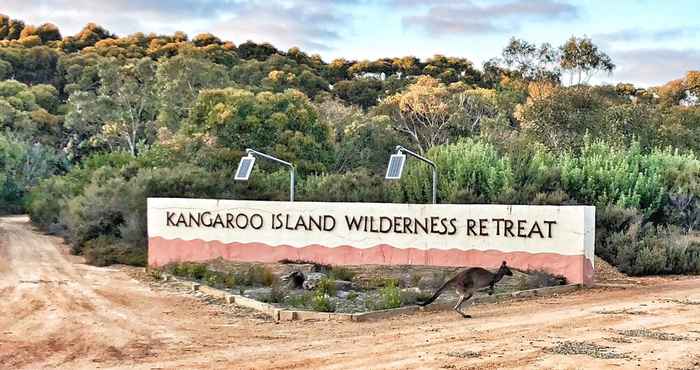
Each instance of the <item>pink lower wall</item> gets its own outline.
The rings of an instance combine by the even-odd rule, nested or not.
[[[169,240],[159,237],[150,237],[149,242],[149,266],[158,267],[174,262],[189,261],[206,261],[221,257],[226,260],[248,262],[276,262],[284,259],[313,261],[333,265],[360,265],[365,264],[400,265],[459,266],[469,267],[478,266],[495,269],[504,260],[512,267],[524,270],[531,269],[541,269],[554,274],[565,276],[570,284],[593,284],[593,263],[582,255],[562,255],[553,253],[503,252],[495,250],[482,251],[478,250],[465,251],[456,249],[447,250],[433,249],[399,248],[386,244],[364,249],[348,246],[328,247],[320,245],[311,245],[300,248],[285,245],[275,246],[259,243],[231,243],[225,244],[217,241],[189,240]]]

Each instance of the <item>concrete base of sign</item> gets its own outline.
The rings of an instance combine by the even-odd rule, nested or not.
[[[383,245],[362,249],[349,246],[342,246],[331,248],[320,245],[312,245],[300,248],[282,245],[272,246],[260,243],[222,243],[218,241],[188,240],[169,240],[159,237],[150,237],[149,242],[149,267],[159,267],[172,263],[187,261],[194,262],[202,262],[221,257],[226,260],[246,262],[264,262],[273,263],[282,260],[301,260],[333,265],[419,265],[442,266],[499,266],[502,261],[507,261],[509,266],[523,270],[534,269],[542,269],[551,274],[565,276],[569,282],[576,284],[590,284],[593,280],[593,262],[584,255],[563,255],[554,253],[502,252],[497,250],[473,251],[431,249],[423,250],[412,248],[398,248],[388,245]]]
[[[415,306],[408,306],[392,309],[350,314],[346,313],[332,313],[312,311],[294,310],[280,308],[273,305],[239,295],[233,294],[223,290],[195,283],[199,292],[223,300],[227,303],[253,309],[266,315],[277,321],[303,321],[310,320],[351,321],[358,322],[383,319],[424,310],[432,311],[452,309],[454,303],[435,303],[425,307]],[[514,299],[518,299],[549,296],[571,292],[582,288],[582,284],[571,284],[561,286],[547,287],[474,298],[466,303],[471,305],[493,303]],[[165,274],[164,280],[190,288],[194,288],[194,284],[189,281],[181,280],[173,276]]]

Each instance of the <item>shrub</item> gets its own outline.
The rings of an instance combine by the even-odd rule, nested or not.
[[[163,272],[161,269],[155,268],[147,268],[147,271],[151,278],[155,280],[161,280],[163,277]]]
[[[83,250],[84,255],[87,263],[98,266],[108,266],[114,264],[123,264],[135,266],[145,266],[147,258],[147,250],[142,247],[129,245],[111,237],[102,235],[87,242]]]
[[[432,295],[431,293],[424,291],[418,291],[418,292],[411,290],[406,291],[400,291],[400,300],[403,305],[409,305],[414,304],[418,302],[424,302],[428,300]]]
[[[338,266],[334,266],[330,269],[328,277],[333,280],[337,280],[350,281],[354,278],[355,274],[353,271],[348,268]]]
[[[311,300],[311,306],[314,311],[325,312],[335,312],[335,306],[330,299],[328,295],[322,293],[320,290],[315,291]]]
[[[335,285],[335,281],[329,278],[322,278],[319,282],[315,288],[315,291],[320,294],[325,295],[331,296],[335,295],[336,291]]]
[[[299,295],[291,295],[283,302],[287,305],[297,308],[307,308],[310,306],[315,294],[311,292],[305,292]]]
[[[253,286],[272,286],[276,279],[270,269],[262,265],[252,265],[247,271],[242,281],[244,285]]]
[[[223,282],[223,286],[228,289],[233,289],[238,283],[236,276],[236,274],[232,273],[226,273],[224,277]]]
[[[388,202],[390,199],[386,189],[385,183],[381,177],[372,174],[363,169],[358,171],[348,172],[341,174],[327,174],[307,177],[303,182],[301,189],[300,196],[306,201],[347,202]]]
[[[543,270],[527,270],[524,275],[521,276],[518,286],[519,289],[523,290],[562,285],[566,285],[567,281],[564,276],[554,275]]]
[[[595,253],[609,263],[617,265],[618,248],[628,240],[626,234],[630,227],[638,228],[641,224],[642,220],[642,215],[637,209],[629,208],[623,208],[612,205],[596,209]]]
[[[270,294],[264,297],[263,297],[262,301],[268,303],[280,303],[284,301],[285,293],[285,289],[284,291],[283,287],[278,284],[273,284],[271,288]]]
[[[207,285],[214,287],[218,287],[223,286],[224,279],[225,275],[221,273],[214,271],[207,270],[204,275],[203,280]]]
[[[626,235],[617,234],[615,241],[619,244],[619,251],[617,259],[619,269],[623,272],[633,275],[668,274],[700,274],[700,249],[697,242],[691,242],[689,236],[681,233],[677,228],[656,226],[648,224],[639,232],[630,232]]]
[[[389,281],[385,287],[380,290],[381,302],[382,309],[386,309],[397,308],[401,306],[401,292],[397,285],[397,281]]]
[[[436,164],[440,172],[438,177],[439,183],[439,198],[446,203],[467,203],[496,201],[505,194],[511,194],[514,180],[513,175],[508,158],[501,156],[493,145],[484,142],[468,139],[455,144],[433,147],[427,154]],[[423,202],[431,198],[431,170],[426,165],[421,163],[409,162],[405,169],[406,173],[400,182],[400,189],[394,192],[393,201]]]

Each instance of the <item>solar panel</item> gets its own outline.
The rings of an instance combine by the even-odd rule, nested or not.
[[[242,158],[238,166],[234,179],[235,180],[247,181],[251,173],[255,161],[255,157],[251,156],[247,156]]]
[[[405,162],[406,156],[403,154],[391,154],[386,174],[385,179],[400,179]]]

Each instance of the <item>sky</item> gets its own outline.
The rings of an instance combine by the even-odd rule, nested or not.
[[[37,25],[47,22],[56,24],[64,36],[76,34],[87,22],[94,22],[121,36],[136,32],[170,34],[176,31],[184,31],[191,37],[202,32],[210,32],[221,38],[239,44],[248,40],[271,43],[281,51],[296,46],[309,54],[320,54],[326,62],[339,57],[356,60],[413,55],[424,59],[436,54],[468,58],[477,66],[498,55],[512,36],[538,44],[546,42],[558,46],[572,36],[587,36],[612,58],[617,67],[611,75],[601,74],[595,77],[594,83],[630,82],[640,86],[655,86],[683,76],[687,70],[700,70],[700,5],[697,0],[654,1],[650,0],[516,0],[466,1],[434,0],[264,0],[260,1],[216,0],[0,0],[0,13]]]

